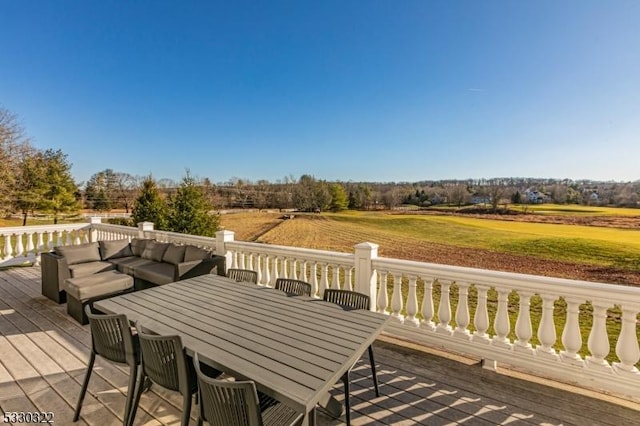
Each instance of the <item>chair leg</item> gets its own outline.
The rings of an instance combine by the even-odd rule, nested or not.
[[[96,355],[92,349],[90,356],[90,358],[82,388],[79,397],[76,408],[74,414],[73,420],[74,422],[78,421],[80,414],[81,409],[83,402],[87,389],[90,377],[92,373]]]
[[[190,415],[192,403],[192,397],[193,395],[187,392],[183,397],[183,409],[181,421],[181,425],[183,426],[187,426],[189,425]]]
[[[379,391],[378,382],[375,363],[372,345],[370,345],[368,349],[370,362],[374,385],[376,397],[380,397]]]
[[[130,374],[128,387],[124,414],[123,425],[130,425],[129,421],[132,408],[132,403],[135,396],[134,394],[136,386],[138,369],[138,365],[134,365],[130,367]]]
[[[141,366],[138,370],[136,383],[134,393],[134,397],[130,411],[128,424],[129,426],[133,425],[135,418],[141,395],[145,390],[144,384],[147,379]]]
[[[345,397],[345,414],[346,426],[350,426],[350,401],[349,397],[350,391],[350,386],[349,382],[350,382],[349,372],[347,371],[343,376],[344,391]]]

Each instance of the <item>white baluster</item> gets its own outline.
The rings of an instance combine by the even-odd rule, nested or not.
[[[321,276],[320,280],[319,293],[320,297],[324,297],[324,291],[329,288],[328,275],[328,269],[329,265],[325,263],[321,265]]]
[[[78,245],[82,244],[82,242],[80,232],[81,231],[77,230],[74,233],[74,245]]]
[[[452,335],[453,331],[449,323],[450,323],[452,315],[451,316],[450,293],[450,289],[451,281],[445,281],[439,279],[438,281],[440,284],[441,290],[441,294],[440,303],[438,309],[438,316],[439,322],[436,328],[436,332],[444,334]]]
[[[297,260],[294,258],[288,258],[289,270],[288,277],[292,279],[298,279],[297,266]]]
[[[408,277],[409,279],[409,288],[407,301],[406,308],[407,315],[405,319],[405,324],[417,327],[419,324],[419,320],[415,317],[418,311],[417,294],[417,276],[412,275]]]
[[[637,318],[639,307],[622,306],[622,324],[620,333],[616,345],[616,354],[621,361],[614,364],[614,370],[620,374],[631,376],[636,378],[640,378],[640,373],[635,365],[640,359],[640,347],[639,349],[636,327],[637,329]]]
[[[510,323],[508,313],[508,298],[509,290],[504,288],[496,288],[498,295],[498,305],[496,315],[494,322],[494,329],[496,334],[492,339],[491,344],[494,346],[506,348],[511,348],[511,344],[508,338],[508,335],[510,331]]]
[[[247,252],[247,257],[246,262],[247,260],[247,266],[246,264],[247,269],[255,271],[254,264],[254,257],[255,257],[254,253],[250,252],[248,254]]]
[[[272,283],[275,287],[275,283],[279,277],[281,279],[280,270],[282,266],[283,259],[278,256],[274,256],[273,261],[273,266]]]
[[[52,250],[55,246],[60,246],[64,245],[64,237],[62,231],[59,230],[54,232],[55,238],[55,242],[53,242]]]
[[[401,289],[402,283],[402,276],[399,272],[393,275],[394,279],[393,284],[393,290],[391,303],[392,317],[395,321],[399,322],[403,322],[404,318],[401,313],[403,306],[402,293]]]
[[[300,263],[300,271],[299,275],[301,280],[308,282],[309,282],[309,280],[307,276],[309,261],[305,260],[301,260]],[[315,295],[315,293],[312,294]]]
[[[584,365],[584,361],[578,353],[582,346],[582,340],[579,322],[579,306],[582,301],[577,299],[569,298],[565,298],[567,305],[567,312],[566,320],[562,335],[562,342],[565,350],[560,352],[561,361],[574,365],[582,366]]]
[[[491,341],[487,331],[489,327],[489,318],[487,304],[487,293],[489,289],[487,286],[475,285],[478,293],[477,308],[474,317],[474,325],[476,329],[472,337],[472,341],[482,343],[489,344]]]
[[[456,328],[454,331],[454,337],[463,338],[470,341],[471,335],[468,329],[470,321],[470,316],[468,302],[468,294],[469,284],[464,282],[458,282],[459,295],[458,300],[458,304],[456,308]]]
[[[13,257],[13,250],[11,242],[11,237],[13,237],[9,234],[5,234],[4,237],[5,242],[4,247],[4,254],[3,259],[9,259]]]
[[[533,294],[528,292],[521,291],[519,293],[519,311],[515,326],[515,331],[517,339],[514,343],[514,350],[518,352],[534,353],[530,340],[533,335],[530,313],[530,299]]]
[[[433,321],[434,313],[433,294],[433,286],[435,279],[430,280],[430,279],[423,278],[424,290],[421,313],[422,313],[423,319],[421,323],[421,327],[427,330],[431,331],[435,331],[435,325]]]
[[[318,281],[317,271],[317,267],[318,263],[315,261],[310,261],[309,268],[309,282],[312,286],[312,293],[315,295],[319,295],[319,290],[320,292]]]
[[[16,244],[15,257],[22,257],[24,254],[23,235],[17,233],[16,238]]]
[[[339,275],[340,269],[339,265],[335,264],[333,265],[332,266],[333,273],[332,282],[332,288],[337,289],[341,289]]]
[[[26,247],[26,255],[31,254],[37,254],[37,251],[35,250],[34,241],[34,236],[33,232],[30,232],[26,233],[27,238],[26,239],[27,244]]]
[[[271,283],[270,265],[272,265],[275,261],[272,262],[271,255],[270,257],[268,254],[263,257],[262,266],[263,267],[261,281],[258,281],[262,284],[266,286],[273,286],[272,281]]]
[[[379,275],[380,277],[380,282],[377,300],[377,312],[381,313],[388,314],[387,308],[388,306],[388,296],[387,289],[388,271],[381,271]]]
[[[588,341],[588,346],[591,356],[586,356],[586,361],[587,367],[598,369],[610,370],[612,368],[605,359],[610,351],[610,345],[606,326],[607,310],[608,306],[598,302],[593,302],[593,322]]]
[[[352,291],[354,290],[353,285],[353,281],[354,267],[351,267],[347,270],[345,267],[345,279],[346,277],[345,289]]]
[[[245,259],[245,253],[242,251],[238,251],[237,254],[238,265],[237,268],[242,269],[248,269],[246,268]]]
[[[552,347],[556,341],[556,333],[554,321],[554,302],[556,298],[555,296],[547,294],[540,294],[543,302],[542,311],[542,315],[537,334],[541,344],[536,347],[536,354],[539,356],[543,356],[548,358],[557,359],[558,357],[556,350]]]
[[[44,233],[42,232],[38,232],[37,235],[37,248],[36,246],[37,253],[40,253],[46,250],[44,242]]]

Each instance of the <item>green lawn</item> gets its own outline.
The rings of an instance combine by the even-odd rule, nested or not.
[[[640,230],[570,225],[506,221],[455,216],[419,215],[395,215],[375,213],[350,212],[328,215],[334,220],[366,225],[371,230],[383,231],[420,239],[425,241],[463,247],[483,249],[512,254],[523,254],[544,259],[550,259],[604,266],[613,266],[634,271],[640,271]]]
[[[523,205],[514,205],[510,207],[514,210],[532,212],[537,214],[558,215],[583,216],[640,216],[640,208],[623,208],[611,207],[593,206],[571,205],[545,204],[525,204]]]

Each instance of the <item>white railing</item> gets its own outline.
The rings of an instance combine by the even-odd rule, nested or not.
[[[203,237],[153,230],[153,224],[143,222],[136,228],[102,224],[95,218],[90,224],[0,228],[2,259],[23,259],[61,244],[65,245],[97,240],[141,237],[211,248],[226,258],[226,267],[256,270],[260,285],[273,286],[278,277],[301,279],[311,283],[315,297],[322,297],[324,290],[331,288],[354,290],[371,296],[371,309],[392,316],[392,321],[385,332],[406,339],[483,359],[487,367],[502,362],[548,377],[589,387],[640,397],[640,348],[638,344],[638,315],[640,311],[640,287],[587,282],[442,265],[378,257],[376,244],[363,243],[356,246],[353,254],[235,241],[233,232],[219,230],[215,238]],[[617,362],[606,361],[614,357]]]
[[[432,264],[394,259],[378,258],[371,260],[379,278],[376,311],[392,315],[392,322],[387,332],[420,342],[524,368],[549,376],[583,385],[612,390],[635,396],[640,395],[640,373],[636,367],[640,358],[637,331],[637,318],[640,311],[640,288],[628,286],[596,283]],[[617,320],[621,320],[620,331],[616,337],[615,354],[620,361],[612,364],[605,360],[611,351],[607,326]],[[579,321],[581,317],[592,324],[588,336],[582,335]],[[607,318],[607,311],[614,308],[621,313],[621,319]],[[532,298],[538,298],[539,308],[535,314],[531,306]],[[566,313],[554,312],[557,303]],[[579,354],[584,348],[589,354],[585,357]]]
[[[40,253],[50,251],[56,246],[71,245],[80,244],[89,240],[89,225],[85,223],[78,224],[52,225],[9,227],[0,227],[0,266],[8,266],[32,262],[36,262]]]
[[[312,286],[312,294],[321,296],[325,289],[331,288],[354,289],[354,255],[350,254],[300,248],[231,241],[226,243],[225,248],[230,260],[228,268],[252,269],[258,273],[258,283],[267,286],[274,286],[277,278],[288,278],[297,279],[309,282]]]

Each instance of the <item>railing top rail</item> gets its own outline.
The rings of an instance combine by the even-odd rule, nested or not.
[[[90,223],[75,223],[73,224],[66,224],[44,225],[15,226],[13,227],[0,227],[0,234],[4,235],[9,234],[31,232],[45,232],[62,231],[84,229],[90,229]]]
[[[506,289],[516,289],[541,294],[547,294],[568,297],[574,297],[589,300],[595,299],[609,301],[613,304],[619,304],[634,300],[640,300],[640,287],[617,284],[601,283],[525,274],[456,266],[387,258],[377,258],[372,261],[372,266],[379,271],[399,272],[408,275],[428,276],[434,279],[438,278],[448,280],[495,287],[502,287]]]
[[[184,234],[170,231],[152,230],[153,231],[145,231],[145,233],[152,235],[165,235],[172,238],[176,239],[193,241],[197,241],[209,244],[213,244],[217,241],[215,237],[196,236],[197,235]]]
[[[257,253],[266,253],[278,256],[290,256],[298,258],[307,258],[330,263],[334,263],[349,264],[353,263],[355,258],[354,254],[337,252],[324,250],[312,249],[257,243],[234,241],[225,244],[232,250],[240,250]]]
[[[109,224],[97,223],[95,224],[91,224],[92,229],[103,230],[115,230],[121,232],[125,231],[126,232],[138,233],[138,228],[129,226],[121,225]]]

